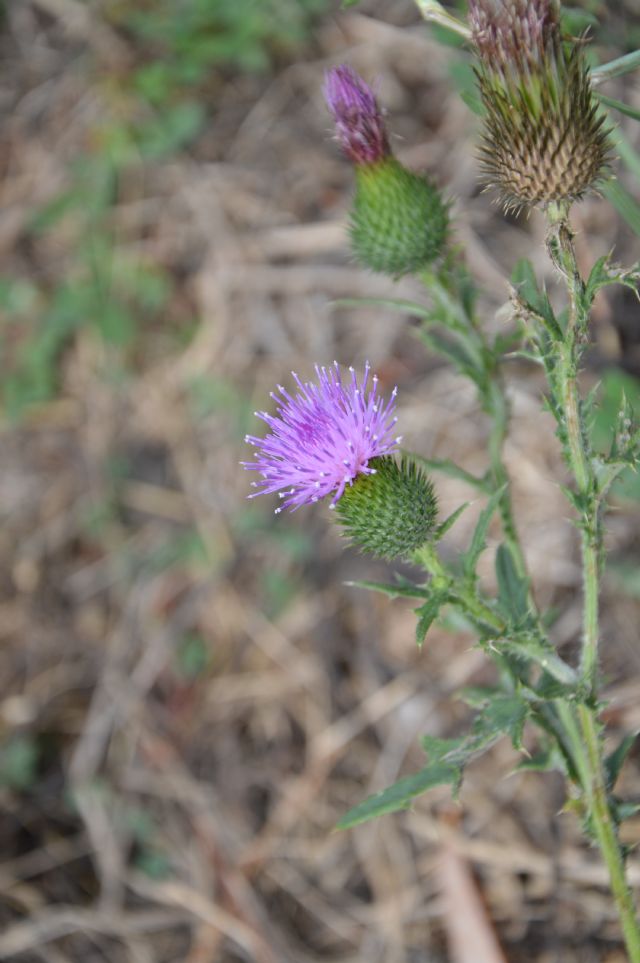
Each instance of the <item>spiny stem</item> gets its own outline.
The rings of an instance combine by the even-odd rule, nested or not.
[[[640,932],[632,895],[626,879],[624,861],[608,796],[603,763],[603,749],[596,709],[597,686],[599,620],[598,616],[600,524],[596,479],[592,456],[583,419],[577,379],[582,343],[586,338],[589,318],[584,284],[579,273],[568,216],[568,204],[549,204],[547,211],[549,226],[548,248],[552,261],[566,284],[569,296],[569,315],[563,341],[558,345],[558,363],[555,384],[556,406],[562,414],[561,428],[566,442],[567,458],[576,484],[579,500],[583,578],[583,629],[581,663],[581,674],[587,701],[575,707],[560,703],[558,710],[571,743],[573,760],[586,803],[596,839],[608,869],[611,885],[631,963],[640,963]]]

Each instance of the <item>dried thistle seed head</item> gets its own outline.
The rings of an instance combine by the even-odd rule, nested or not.
[[[481,154],[483,172],[490,186],[498,187],[507,207],[515,208],[561,200],[577,200],[607,172],[611,149],[609,134],[592,91],[588,68],[581,43],[565,41],[561,34],[557,4],[552,0],[534,0],[533,4],[519,0],[470,0],[472,34],[479,60],[476,70],[481,95],[486,111]]]

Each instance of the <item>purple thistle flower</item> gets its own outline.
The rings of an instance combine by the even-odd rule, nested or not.
[[[325,99],[335,121],[338,139],[346,155],[357,164],[370,164],[387,157],[390,153],[387,135],[381,112],[373,91],[349,65],[341,65],[326,72],[323,91]]]
[[[351,379],[349,384],[343,385],[339,365],[335,361],[333,367],[315,367],[318,383],[304,382],[293,372],[298,391],[293,397],[279,384],[280,397],[270,392],[278,408],[276,416],[265,412],[255,412],[271,429],[264,438],[247,435],[245,440],[257,448],[255,461],[242,463],[245,468],[259,471],[263,477],[252,485],[260,489],[248,497],[278,492],[284,507],[298,508],[333,493],[332,508],[359,474],[375,474],[375,469],[368,467],[371,460],[394,450],[402,439],[392,435],[397,419],[394,415],[397,388],[393,389],[390,400],[386,401],[377,395],[377,378],[374,374],[369,385],[370,365],[366,363],[361,386],[353,368],[349,368]]]

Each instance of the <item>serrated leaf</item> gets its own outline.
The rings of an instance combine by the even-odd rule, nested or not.
[[[454,765],[438,762],[426,766],[417,773],[403,778],[379,793],[370,796],[360,804],[350,810],[337,824],[337,829],[348,829],[380,816],[408,808],[413,799],[432,788],[441,785],[450,785],[454,788],[458,785],[460,778],[460,770]]]
[[[486,537],[491,520],[498,506],[506,486],[506,484],[493,493],[486,506],[481,512],[469,548],[462,558],[464,575],[468,580],[475,580],[477,563],[486,546]]]
[[[432,309],[422,304],[406,299],[385,298],[371,297],[361,297],[359,298],[342,298],[336,299],[330,302],[332,307],[351,307],[374,306],[387,308],[402,313],[414,315],[421,318],[426,321],[431,321],[437,323],[433,318],[432,313]]]
[[[637,294],[640,281],[640,265],[634,265],[628,269],[610,263],[609,255],[604,255],[597,260],[591,271],[585,287],[585,296],[590,304],[597,292],[608,285],[621,284],[630,288]]]
[[[470,378],[476,384],[480,384],[485,374],[477,366],[473,357],[469,354],[466,345],[443,336],[436,332],[422,328],[417,332],[422,341],[434,352],[441,355],[449,360],[459,372]]]
[[[511,281],[514,291],[514,300],[516,307],[520,306],[523,311],[536,317],[543,325],[554,343],[563,339],[563,333],[549,300],[545,292],[540,291],[535,273],[530,261],[526,259],[522,259],[517,262],[511,276]]]
[[[349,581],[345,583],[347,586],[365,589],[383,594],[391,598],[403,597],[408,598],[416,598],[420,599],[427,598],[432,594],[430,590],[422,588],[398,577],[398,581],[396,584],[365,580]]]
[[[633,196],[616,180],[609,180],[602,185],[600,189],[602,193],[623,218],[635,233],[640,236],[640,206]]]
[[[416,627],[416,642],[419,647],[423,644],[427,633],[432,624],[437,617],[443,605],[447,603],[448,599],[447,595],[442,593],[436,593],[420,607],[416,611],[419,617]]]
[[[551,744],[547,748],[522,759],[516,767],[516,771],[537,771],[535,772],[547,771],[560,768],[561,771],[565,771],[562,757]]]
[[[539,639],[534,637],[524,637],[520,636],[515,639],[500,640],[500,648],[533,662],[559,682],[566,686],[577,686],[578,676],[576,672],[571,666],[558,656],[554,650]]]
[[[436,542],[440,541],[443,537],[453,526],[457,520],[470,504],[465,502],[446,518],[437,528],[433,536],[433,541]]]
[[[495,696],[489,699],[486,705],[475,721],[473,732],[484,740],[491,740],[503,734],[507,734],[511,740],[513,747],[518,750],[522,748],[522,735],[526,719],[530,709],[526,701],[519,695],[515,693]]]
[[[512,552],[509,546],[502,544],[497,548],[495,563],[495,568],[498,586],[498,601],[500,609],[507,618],[515,624],[520,623],[529,613],[529,604],[528,600],[529,584],[528,579],[522,577],[516,567]]]
[[[604,767],[607,787],[609,791],[613,790],[623,765],[629,753],[633,747],[639,734],[637,731],[626,735],[621,739],[617,747],[604,759]]]
[[[618,111],[628,117],[633,117],[634,120],[640,120],[640,111],[637,107],[633,107],[629,104],[625,104],[623,100],[616,100],[615,97],[607,97],[598,90],[597,95],[599,102],[606,106]]]
[[[466,704],[472,708],[479,709],[486,705],[487,701],[493,697],[500,694],[501,690],[495,687],[467,686],[458,692],[458,697]]]

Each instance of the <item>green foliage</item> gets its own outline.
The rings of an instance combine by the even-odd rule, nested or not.
[[[502,544],[497,547],[495,566],[498,588],[498,605],[501,612],[509,624],[515,627],[519,627],[528,621],[530,610],[528,598],[529,588],[529,580],[521,576],[517,569],[511,548],[507,545]]]
[[[153,70],[143,68],[137,82],[146,93],[151,92],[155,101],[162,101],[178,87],[203,83],[211,69],[223,67],[249,72],[264,72],[272,66],[275,58],[289,53],[308,38],[314,16],[326,8],[326,0],[233,0],[184,0],[179,4],[172,0],[145,0],[135,5],[112,4],[112,19],[120,26],[128,29],[151,55]]]
[[[475,718],[471,732],[465,736],[449,739],[442,739],[427,735],[423,737],[422,744],[429,761],[419,772],[401,779],[381,792],[371,796],[348,812],[337,825],[341,829],[350,828],[382,815],[409,808],[416,798],[436,786],[449,785],[456,797],[459,792],[465,767],[473,759],[490,749],[498,740],[507,735],[515,749],[520,749],[524,725],[530,710],[527,702],[515,692],[509,693],[490,693],[486,699],[480,699],[481,709]]]
[[[428,631],[435,620],[439,615],[441,609],[450,599],[449,592],[442,590],[433,592],[430,598],[420,607],[416,611],[418,618],[416,629],[416,642],[420,647],[424,642]]]
[[[469,581],[474,583],[477,578],[477,564],[486,547],[486,540],[489,526],[500,502],[503,492],[503,488],[501,488],[492,494],[486,506],[480,513],[469,548],[462,557],[462,564],[464,576]]]
[[[66,350],[80,331],[90,330],[106,345],[111,369],[125,372],[147,354],[140,346],[148,331],[168,330],[175,339],[188,327],[168,311],[175,283],[169,273],[122,244],[113,228],[113,212],[120,200],[121,182],[130,169],[165,160],[194,142],[206,125],[211,86],[222,71],[265,71],[308,38],[316,16],[326,9],[329,0],[220,0],[145,0],[134,5],[108,0],[95,12],[127,37],[132,67],[104,80],[94,80],[94,94],[100,97],[100,113],[94,130],[87,131],[87,148],[70,168],[68,183],[49,203],[32,212],[27,229],[34,238],[61,233],[65,240],[67,261],[52,282],[36,286],[19,279],[0,278],[0,309],[6,317],[0,332],[5,371],[1,395],[8,417],[18,418],[31,406],[48,401],[59,393],[60,367]]]

